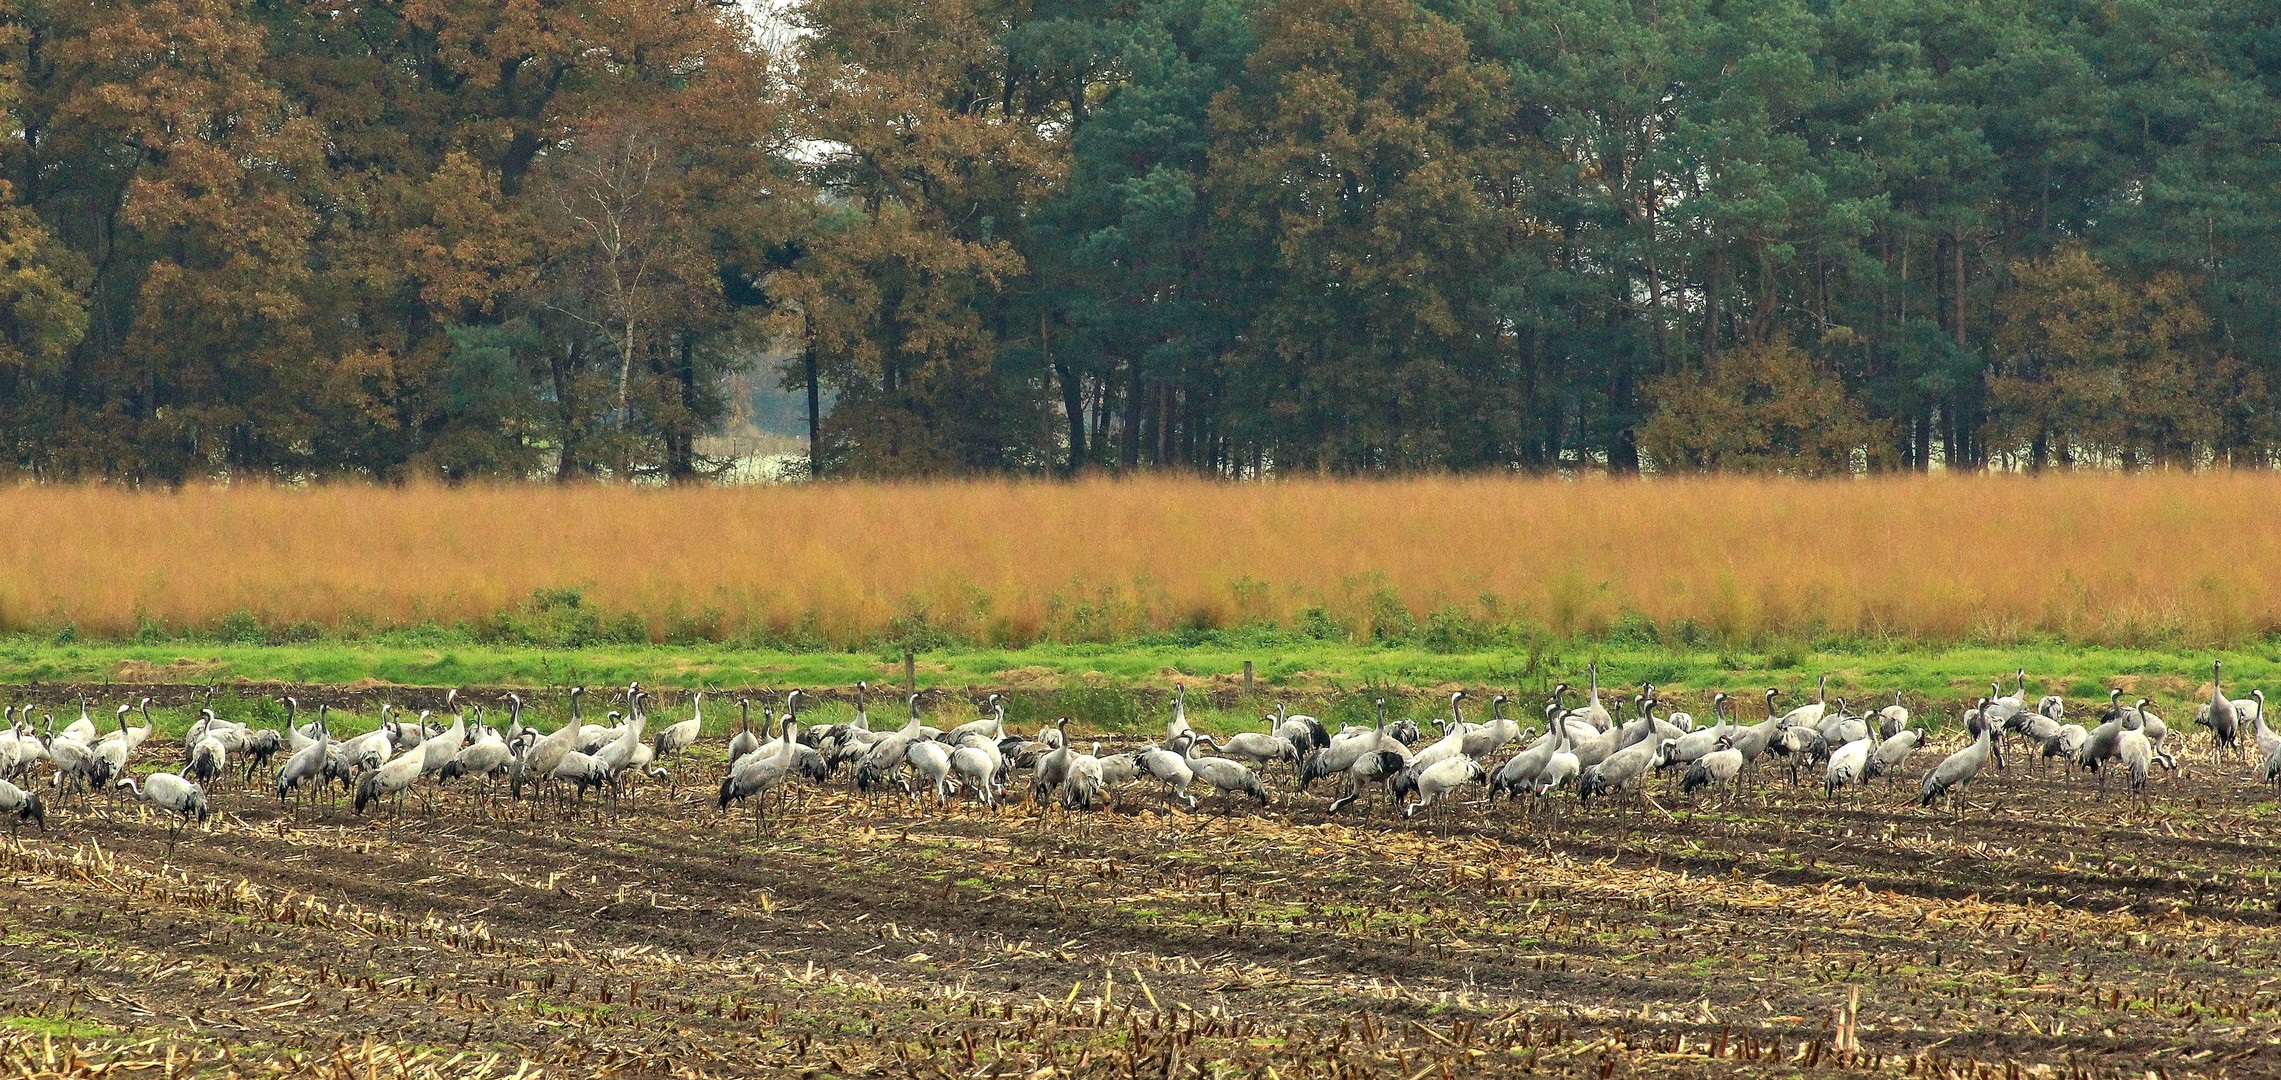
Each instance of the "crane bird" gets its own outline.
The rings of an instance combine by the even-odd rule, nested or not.
[[[1867,780],[1871,753],[1876,742],[1865,729],[1854,739],[1845,743],[1831,755],[1825,771],[1825,798],[1833,797],[1836,790],[1849,784]]]
[[[1437,741],[1412,755],[1407,766],[1393,777],[1390,793],[1397,798],[1416,792],[1419,777],[1422,772],[1449,758],[1462,755],[1468,727],[1463,719],[1460,704],[1465,691],[1456,691],[1450,695],[1451,721],[1445,722],[1437,721],[1443,734]]]
[[[367,806],[382,796],[397,796],[399,808],[401,794],[412,786],[423,773],[424,755],[407,753],[393,758],[378,768],[367,771],[358,782],[352,805],[353,813],[362,814]]]
[[[759,834],[763,823],[761,797],[780,786],[790,774],[792,760],[786,740],[771,740],[767,746],[758,748],[737,759],[732,765],[719,790],[717,806],[725,811],[731,802],[749,802],[753,809],[755,833]]]
[[[1993,724],[1982,717],[1973,717],[1966,726],[1976,735],[1974,741],[1961,750],[1951,754],[1926,774],[1920,785],[1920,805],[1928,806],[1946,796],[1961,818],[1962,808],[1957,797],[1984,768],[1993,752]]]
[[[1710,786],[1724,789],[1731,804],[1734,791],[1733,785],[1744,764],[1742,752],[1734,747],[1731,735],[1722,735],[1718,738],[1716,748],[1696,759],[1689,767],[1682,779],[1681,794],[1689,794],[1703,787]]]
[[[1597,679],[1597,671],[1596,660],[1588,665],[1590,688],[1588,700],[1584,707],[1572,714],[1592,725],[1596,730],[1606,730],[1613,725],[1613,717],[1602,702]]]
[[[427,739],[417,748],[420,761],[419,775],[425,777],[439,774],[457,759],[466,742],[466,730],[464,718],[456,716],[449,730],[441,734]]]
[[[277,776],[277,791],[281,806],[289,793],[304,787],[323,782],[331,747],[329,732],[320,719],[316,740],[294,752]]]
[[[526,782],[536,784],[554,779],[555,771],[568,754],[574,752],[583,732],[580,703],[584,690],[583,686],[573,686],[569,691],[571,717],[554,731],[537,740],[521,757],[517,766],[510,768],[510,791],[513,798],[520,799],[522,787]]]
[[[1811,728],[1817,726],[1827,710],[1827,701],[1826,688],[1828,676],[1824,674],[1819,678],[1816,701],[1791,710],[1782,717],[1784,727],[1802,726]]]
[[[952,780],[950,751],[941,743],[931,739],[912,739],[905,749],[904,760],[914,773],[932,783],[940,805],[947,805]]]
[[[103,766],[88,746],[79,740],[65,734],[52,737],[47,744],[48,755],[57,768],[53,783],[60,788],[68,781],[82,792],[87,791],[89,778],[96,775]]]
[[[740,730],[730,741],[727,750],[727,760],[732,764],[759,747],[763,739],[752,731],[749,719],[750,699],[740,697],[738,701],[740,712]]]
[[[73,740],[83,746],[90,746],[100,738],[100,732],[89,712],[89,700],[83,695],[79,698],[80,710],[80,717],[66,726],[59,737]]]
[[[1728,738],[1730,731],[1723,709],[1728,697],[1723,693],[1716,693],[1713,698],[1714,725],[1688,731],[1677,739],[1672,750],[1660,764],[1664,768],[1690,766],[1705,756],[1731,745]]]
[[[1890,740],[1908,726],[1912,714],[1902,703],[1902,690],[1895,689],[1893,704],[1880,708],[1877,713],[1881,738]]]
[[[29,821],[39,826],[42,831],[46,831],[46,819],[45,806],[36,793],[27,791],[4,779],[0,779],[0,814],[10,815],[15,819],[11,826],[12,833],[20,828],[23,822]]]
[[[961,786],[970,789],[984,806],[996,809],[998,793],[994,780],[1000,765],[983,746],[992,744],[984,739],[957,747],[951,752],[949,762],[950,770]]]
[[[2115,757],[2118,768],[2127,771],[2133,792],[2143,796],[2146,791],[2150,766],[2154,759],[2153,743],[2145,736],[2143,716],[2133,715],[2125,718],[2122,729],[2117,739]]]
[[[901,784],[907,792],[911,790],[909,783],[901,778],[900,771],[910,763],[909,756],[911,749],[919,743],[927,741],[919,709],[920,693],[911,693],[908,698],[909,717],[904,727],[881,738],[869,745],[856,769],[855,780],[858,791],[869,792],[874,788],[891,781]]]
[[[1560,730],[1561,746],[1552,753],[1536,780],[1536,797],[1540,802],[1554,791],[1567,785],[1582,774],[1579,759],[1566,747],[1570,734],[1563,726]],[[1558,815],[1556,810],[1554,816],[1556,824]]]
[[[1359,737],[1353,746],[1353,753],[1343,770],[1349,781],[1348,791],[1328,805],[1325,813],[1334,813],[1367,793],[1370,785],[1396,777],[1409,764],[1410,756],[1408,747],[1384,729],[1384,699],[1378,699],[1377,704],[1379,727]],[[1338,753],[1338,748],[1334,747],[1329,753]]]
[[[1586,768],[1579,781],[1579,799],[1584,801],[1595,795],[1613,796],[1636,785],[1659,755],[1665,752],[1672,741],[1646,738],[1608,755],[1599,762]]]
[[[115,786],[128,788],[138,800],[163,811],[178,815],[180,820],[169,827],[169,854],[181,830],[194,820],[203,824],[210,816],[206,793],[199,785],[175,774],[160,772],[151,774],[138,783],[133,777],[121,777]]]
[[[1061,802],[1066,810],[1090,810],[1104,788],[1102,768],[1098,755],[1101,743],[1094,741],[1089,752],[1072,755],[1069,761],[1068,773],[1061,786]]]
[[[548,775],[550,779],[565,782],[574,786],[574,802],[581,801],[589,789],[600,787],[612,792],[616,791],[614,775],[607,764],[594,756],[573,750],[565,753]]]
[[[1907,759],[1921,743],[1923,732],[1911,726],[1884,738],[1869,756],[1864,778],[1883,776],[1887,778],[1889,786],[1895,782]]]
[[[1032,800],[1042,807],[1047,798],[1061,787],[1068,777],[1072,761],[1079,754],[1067,741],[1065,730],[1069,717],[1059,717],[1046,731],[1052,732],[1055,737],[1052,741],[1054,748],[1041,756],[1033,770]]]
[[[1183,683],[1176,683],[1176,690],[1172,716],[1167,725],[1167,737],[1165,745],[1169,746],[1182,735],[1190,731],[1190,726],[1186,716],[1184,700],[1185,688]]]
[[[125,775],[127,762],[134,744],[130,741],[126,718],[132,707],[121,705],[116,714],[117,730],[90,747],[93,758],[91,780],[98,785],[109,783],[112,779]]]
[[[1301,752],[1298,742],[1280,733],[1284,723],[1276,714],[1268,714],[1264,718],[1268,726],[1267,732],[1239,732],[1231,736],[1225,744],[1215,747],[1224,753],[1257,762],[1272,761],[1297,761]]]
[[[1242,763],[1215,756],[1196,756],[1193,752],[1195,743],[1193,739],[1185,749],[1186,764],[1195,776],[1206,781],[1222,796],[1223,803],[1233,795],[1250,795],[1264,807],[1270,800],[1268,791],[1254,773]]]
[[[155,723],[149,713],[150,697],[144,696],[136,706],[122,705],[118,711],[118,730],[104,735],[102,741],[106,743],[116,741],[124,745],[126,755],[131,755],[149,736],[155,729]],[[140,728],[128,728],[125,723],[126,714],[137,709],[142,713],[143,723]]]
[[[228,752],[223,740],[210,733],[201,737],[193,748],[184,774],[190,779],[203,785],[208,784],[221,776],[227,765]]]
[[[2225,696],[2219,681],[2223,662],[2213,659],[2213,687],[2206,714],[2206,721],[2213,735],[2215,755],[2222,758],[2228,749],[2237,749],[2241,746],[2239,715],[2232,701]]]
[[[1447,793],[1483,776],[1482,766],[1473,758],[1459,753],[1436,762],[1416,774],[1414,786],[1418,799],[1404,806],[1404,817],[1414,817],[1419,809],[1424,808],[1438,815],[1438,807]]]
[[[2277,733],[2268,725],[2264,709],[2264,696],[2261,689],[2252,691],[2257,707],[2254,717],[2254,744],[2260,756],[2269,759],[2277,754],[2281,754],[2281,733]]]
[[[1298,752],[1293,761],[1313,750],[1323,748],[1329,744],[1330,736],[1317,717],[1305,714],[1287,714],[1287,704],[1280,702],[1271,729],[1272,734],[1290,741]]]
[[[1187,752],[1195,743],[1196,737],[1193,731],[1184,728],[1173,740],[1179,749],[1151,748],[1139,753],[1136,760],[1142,769],[1166,786],[1169,794],[1184,800],[1190,810],[1194,810],[1199,802],[1187,789],[1195,778],[1194,770],[1188,765]]]
[[[1492,797],[1502,791],[1510,799],[1517,799],[1521,793],[1532,785],[1558,747],[1562,733],[1560,719],[1552,714],[1561,707],[1555,702],[1547,706],[1547,726],[1542,736],[1534,736],[1523,749],[1507,760],[1499,770],[1491,776],[1488,786]],[[1522,738],[1531,738],[1532,733]]]
[[[476,738],[458,754],[438,775],[439,781],[447,781],[459,776],[472,776],[484,779],[488,788],[499,775],[509,772],[513,764],[514,744],[487,728],[479,728]]]
[[[656,735],[654,745],[655,754],[659,758],[677,757],[696,742],[702,733],[702,701],[705,692],[698,691],[693,698],[691,717],[660,729]]]
[[[1299,768],[1298,789],[1306,791],[1315,780],[1346,774],[1363,754],[1377,752],[1383,735],[1385,703],[1382,698],[1376,701],[1377,721],[1375,726],[1344,729],[1326,745],[1308,754]]]
[[[654,754],[650,747],[640,741],[646,727],[646,691],[638,691],[629,703],[629,715],[623,728],[615,739],[588,755],[603,764],[610,776],[610,790],[613,795],[620,790],[622,779],[629,770],[639,770],[645,763],[644,754]]]
[[[1478,760],[1512,742],[1518,737],[1520,731],[1517,721],[1502,716],[1502,708],[1508,699],[1503,693],[1492,697],[1492,715],[1490,720],[1465,733],[1461,750],[1466,757]]]
[[[1780,691],[1770,687],[1765,693],[1768,718],[1758,723],[1730,731],[1732,746],[1741,753],[1748,778],[1755,779],[1759,760],[1774,744],[1782,732],[1781,719],[1774,711],[1774,702]]]

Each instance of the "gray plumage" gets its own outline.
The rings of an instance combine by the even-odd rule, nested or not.
[[[1585,768],[1579,784],[1579,796],[1585,800],[1595,795],[1613,795],[1635,785],[1644,774],[1664,744],[1644,740],[1609,755],[1597,764]]]
[[[1901,772],[1907,759],[1921,743],[1922,732],[1914,728],[1906,728],[1882,740],[1869,757],[1866,777],[1885,776],[1889,782]]]
[[[1938,799],[1952,795],[1969,786],[1986,765],[1993,752],[1993,730],[1995,725],[1983,718],[1975,718],[1971,723],[1976,732],[1975,740],[1963,749],[1951,754],[1926,774],[1920,786],[1920,804],[1928,806]]]
[[[1731,738],[1721,736],[1715,749],[1692,762],[1682,778],[1681,788],[1682,794],[1689,794],[1705,786],[1729,787],[1740,773],[1744,762],[1742,752],[1733,746]]]
[[[28,821],[38,825],[44,833],[46,818],[44,803],[36,793],[28,792],[5,780],[0,778],[0,814],[12,815],[19,824]]]
[[[2206,716],[2206,720],[2212,732],[2216,747],[2220,752],[2240,746],[2239,716],[2231,700],[2225,696],[2219,681],[2222,673],[2222,665],[2220,661],[2213,660],[2213,688]],[[2156,737],[2150,734],[2149,739]]]

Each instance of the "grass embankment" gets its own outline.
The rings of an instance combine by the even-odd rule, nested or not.
[[[1709,694],[1720,689],[1743,698],[1739,718],[1758,719],[1765,687],[1780,688],[1786,707],[1811,697],[1817,677],[1829,674],[1831,692],[1875,707],[1900,690],[1907,704],[1938,722],[2000,677],[2009,693],[2015,669],[2028,669],[2030,694],[2060,693],[2078,705],[2103,700],[2110,686],[2148,697],[2182,721],[2207,694],[2210,659],[2224,658],[2232,694],[2241,697],[2281,676],[2281,647],[2213,652],[2038,645],[1923,649],[1902,647],[1749,652],[1583,643],[1531,653],[1448,653],[1327,643],[1257,647],[1222,640],[1195,645],[1043,646],[1005,650],[941,650],[919,655],[916,674],[921,688],[954,692],[928,698],[929,720],[973,716],[970,689],[1008,690],[1011,719],[1024,727],[1066,713],[1092,731],[1140,732],[1161,724],[1162,694],[1178,682],[1190,687],[1192,720],[1207,731],[1246,728],[1277,703],[1343,718],[1365,719],[1373,697],[1388,696],[1395,716],[1441,716],[1441,695],[1454,686],[1483,690],[1470,707],[1479,716],[1488,691],[1514,694],[1510,715],[1529,720],[1555,681],[1584,685],[1586,663],[1597,661],[1610,698],[1628,697],[1643,681],[1655,683],[1664,702],[1706,717]],[[709,689],[708,727],[724,732],[735,724],[734,697],[747,693],[765,710],[788,688],[845,692],[861,679],[884,689],[902,686],[902,661],[898,655],[760,651],[714,646],[615,646],[581,650],[347,642],[281,646],[216,645],[182,641],[148,645],[66,644],[0,638],[0,697],[60,710],[70,692],[56,686],[219,685],[224,703],[236,700],[233,683],[285,683],[362,689],[360,700],[432,704],[436,694],[419,688],[524,687],[540,691],[542,717],[559,716],[561,689],[581,683],[599,691],[640,680],[680,719],[688,693]],[[1209,697],[1239,691],[1244,661],[1254,663],[1253,697],[1215,708]],[[889,690],[872,699],[875,726],[902,715]],[[824,702],[812,718],[826,722],[846,716],[845,703]],[[589,698],[590,719],[609,707],[598,694]],[[126,692],[95,694],[114,707]],[[161,723],[177,731],[187,711]],[[248,701],[221,711],[257,709]]]
[[[1614,484],[1499,478],[1228,484],[1170,477],[1065,484],[984,482],[652,491],[601,487],[412,488],[239,486],[165,493],[102,488],[0,487],[0,521],[53,522],[54,529],[0,529],[0,629],[104,638],[202,636],[265,641],[368,637],[394,629],[439,626],[486,642],[709,641],[807,649],[1119,641],[1168,631],[1272,626],[1310,638],[1431,642],[1457,652],[1489,645],[1638,633],[1699,647],[1826,637],[1998,643],[2052,639],[2118,645],[2243,644],[2281,631],[2281,473],[1897,478],[1816,483],[1740,478]]]

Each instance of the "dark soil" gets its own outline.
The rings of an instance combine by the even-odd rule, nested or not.
[[[1397,1080],[1484,1074],[1743,1076],[1834,1071],[1993,1077],[2281,1076],[2281,919],[2274,795],[2190,747],[2186,772],[2158,775],[2148,800],[2019,764],[1981,777],[1961,818],[1913,804],[1914,775],[1950,747],[1920,751],[1903,783],[1826,800],[1771,770],[1757,789],[1687,807],[1657,783],[1647,804],[1488,806],[1477,793],[1438,822],[1391,818],[1384,807],[1325,818],[1326,794],[1278,795],[1277,806],[1171,811],[1148,784],[1126,787],[1114,809],[1088,815],[932,807],[806,788],[754,814],[714,810],[718,747],[678,765],[678,786],[648,785],[601,811],[512,803],[464,784],[358,819],[342,807],[282,808],[257,785],[215,791],[216,818],[170,842],[166,822],[108,797],[51,808],[51,826],[0,852],[10,1048],[37,1072],[88,1074],[108,1058],[152,1076],[171,1053],[180,1071],[383,1076],[546,1075],[1189,1076],[1379,1076]]]

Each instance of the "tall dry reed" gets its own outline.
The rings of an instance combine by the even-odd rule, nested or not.
[[[0,490],[0,627],[130,632],[141,619],[197,628],[244,610],[268,622],[407,624],[482,618],[525,603],[536,589],[576,588],[603,611],[637,614],[655,626],[715,611],[722,633],[806,624],[829,641],[858,642],[915,613],[952,634],[976,640],[1107,639],[1165,627],[1301,621],[1312,607],[1353,629],[1451,606],[1491,620],[1526,619],[1555,634],[1595,633],[1632,614],[1726,640],[1821,631],[1943,640],[2051,634],[2082,641],[2238,641],[2281,628],[2281,475],[2215,473],[1887,479],[1814,483],[1740,478],[1619,483],[1457,478],[1228,484],[1166,477],[1067,484],[984,482],[669,490],[580,487],[377,488],[360,486],[195,488],[173,493],[29,486]]]

